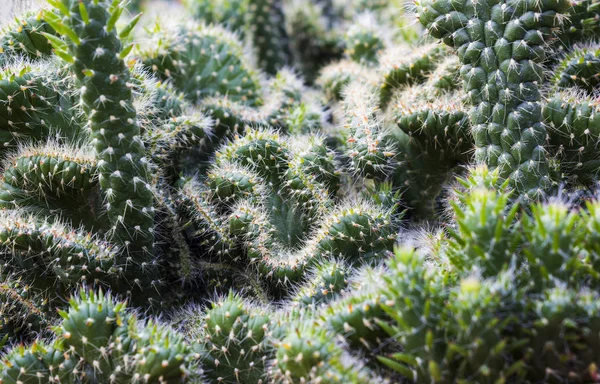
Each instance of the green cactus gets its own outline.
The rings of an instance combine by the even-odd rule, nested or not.
[[[269,74],[274,74],[285,65],[288,60],[289,52],[284,25],[285,25],[281,0],[259,0],[255,1],[245,0],[220,0],[215,2],[208,0],[187,0],[186,4],[193,12],[197,18],[207,23],[216,23],[223,24],[231,30],[240,34],[251,41],[261,68]]]
[[[348,284],[347,278],[347,274],[350,268],[343,262],[331,261],[327,261],[316,265],[310,273],[306,281],[303,285],[299,286],[297,291],[293,296],[293,303],[300,306],[318,306],[331,300],[336,297],[345,290]]]
[[[24,339],[38,333],[42,333],[49,323],[51,319],[47,316],[49,303],[48,299],[44,293],[24,283],[22,279],[18,277],[0,272],[0,276],[2,276],[2,282],[0,282],[0,340],[9,337],[14,338],[15,336]]]
[[[170,80],[178,90],[182,91],[190,101],[194,102],[210,96],[225,96],[234,101],[241,101],[250,105],[260,104],[261,97],[257,74],[250,64],[245,55],[244,48],[235,35],[218,26],[191,25],[172,31],[162,29],[158,23],[152,34],[152,39],[144,47],[140,53],[144,66],[164,80]]]
[[[368,69],[353,61],[347,60],[344,60],[330,64],[322,69],[319,76],[316,81],[316,84],[322,88],[328,100],[333,101],[341,101],[343,98],[343,89],[351,82],[371,79],[371,82],[374,82],[374,78]]]
[[[69,383],[92,382],[103,382],[126,383],[138,380],[149,382],[175,382],[189,376],[193,362],[197,357],[181,335],[163,326],[158,325],[151,321],[141,322],[132,314],[128,312],[123,302],[117,302],[109,295],[88,293],[81,291],[78,297],[71,297],[69,311],[60,311],[61,323],[55,327],[56,341],[52,345],[36,342],[30,347],[18,346],[7,352],[0,367],[0,381],[4,383],[38,382],[43,378]]]
[[[600,82],[600,51],[596,46],[582,47],[575,46],[573,51],[565,56],[556,67],[553,80],[553,85],[558,88],[563,88],[576,87],[592,93]]]
[[[380,89],[379,91],[380,95],[379,105],[383,108],[391,101],[393,91],[406,85],[410,85],[422,82],[435,68],[437,64],[444,56],[447,53],[443,46],[431,43],[412,49],[406,46],[391,47],[382,52],[379,59],[380,65],[378,69],[380,80],[378,81]]]
[[[600,4],[595,0],[578,0],[571,3],[567,14],[568,16],[563,22],[556,34],[557,39],[555,45],[558,50],[567,49],[578,43],[587,41],[597,34],[600,27],[600,14],[599,10]]]
[[[14,23],[0,30],[0,65],[4,67],[11,58],[22,56],[32,60],[37,60],[45,58],[51,55],[52,48],[47,38],[43,36],[44,33],[55,34],[55,32],[43,18],[43,12],[31,13],[15,18]]]
[[[318,76],[318,72],[331,61],[339,59],[343,56],[343,46],[340,34],[335,29],[331,28],[332,20],[336,17],[328,18],[328,6],[319,2],[308,2],[300,0],[284,1],[284,9],[286,29],[295,63],[295,67],[300,70],[308,83],[312,84]]]
[[[364,14],[356,18],[356,23],[349,28],[345,35],[346,55],[355,62],[368,65],[376,62],[377,56],[385,47],[385,42],[380,32],[381,30],[377,24],[377,22],[371,14]]]
[[[597,121],[598,117],[596,100],[592,98],[583,96],[571,91],[561,91],[550,98],[543,108],[543,115],[549,129],[550,141],[555,156],[560,160],[562,171],[573,184],[592,185],[597,180],[598,166],[598,159],[596,155],[596,144],[599,132]]]
[[[249,303],[238,296],[231,293],[229,295],[213,303],[211,308],[206,311],[200,324],[190,325],[190,331],[193,336],[199,338],[202,349],[202,358],[205,379],[211,382],[232,383],[259,383],[265,381],[267,363],[272,359],[273,348],[268,341],[271,333],[269,316],[267,311]]]
[[[73,83],[69,78],[65,78],[65,71],[56,67],[57,62],[41,60],[33,64],[16,63],[4,66],[0,72],[0,88],[4,102],[0,106],[0,137],[2,152],[15,148],[18,144],[44,142],[50,138],[65,138],[69,142],[74,143],[83,136],[82,127],[82,122],[75,109],[77,102],[75,87]]]
[[[464,88],[473,107],[470,113],[476,149],[475,155],[476,161],[486,163],[492,168],[499,167],[501,177],[509,180],[519,193],[528,199],[535,199],[547,193],[551,186],[550,170],[545,148],[546,130],[542,120],[540,86],[544,77],[541,65],[546,57],[545,44],[559,25],[569,6],[568,2],[560,1],[551,3],[511,2],[490,2],[480,6],[468,2],[451,4],[443,0],[416,2],[419,20],[427,29],[428,33],[458,51]],[[543,14],[544,18],[537,18],[537,14]]]

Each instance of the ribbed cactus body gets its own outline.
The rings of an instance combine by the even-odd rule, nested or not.
[[[23,56],[33,60],[38,60],[50,56],[52,47],[43,33],[55,34],[55,31],[44,21],[42,11],[37,13],[27,14],[21,17],[15,18],[15,22],[0,30],[0,65],[6,65],[11,58],[14,59]]]
[[[564,91],[556,94],[548,100],[543,109],[543,115],[548,127],[552,149],[556,154],[567,177],[579,184],[589,185],[595,182],[599,167],[596,145],[600,134],[600,117],[596,100],[570,92]]]
[[[138,380],[155,383],[178,383],[189,375],[187,368],[196,357],[181,335],[165,327],[149,322],[138,322],[135,316],[127,311],[124,303],[116,301],[109,295],[87,293],[83,290],[78,297],[73,297],[69,302],[70,306],[67,311],[60,311],[61,321],[54,329],[57,339],[52,345],[36,343],[29,347],[18,346],[7,352],[0,370],[0,380],[4,383],[32,383],[41,381],[67,383],[96,382],[128,383]]]
[[[266,366],[272,358],[273,348],[268,341],[270,334],[270,320],[266,312],[248,303],[240,297],[230,294],[229,296],[213,304],[211,309],[207,310],[203,321],[202,328],[194,331],[199,333],[200,342],[203,347],[203,362],[205,366],[205,377],[212,382],[233,383],[257,383],[266,382]]]
[[[563,15],[568,9],[568,2],[534,3],[525,1],[507,2],[487,2],[483,4],[462,3],[457,4],[437,0],[416,3],[420,21],[432,36],[441,39],[446,44],[456,49],[462,65],[461,72],[464,88],[473,107],[470,114],[476,149],[475,155],[477,162],[484,162],[493,168],[499,167],[501,177],[510,179],[511,184],[526,197],[535,199],[548,191],[551,185],[550,172],[545,148],[546,130],[542,120],[540,86],[543,80],[543,63],[546,56],[545,44],[559,25]]]
[[[0,90],[4,101],[0,106],[0,138],[2,151],[13,148],[22,143],[45,141],[49,138],[59,136],[75,142],[80,135],[81,120],[74,109],[77,102],[73,85],[70,79],[64,79],[65,74],[63,70],[55,68],[56,61],[42,61],[30,65],[17,63],[3,68],[0,74]]]
[[[245,56],[244,48],[235,35],[223,28],[199,25],[191,25],[174,31],[156,31],[152,41],[153,45],[148,44],[146,50],[142,50],[141,54],[144,66],[164,80],[169,80],[192,101],[196,101],[213,96],[226,97],[234,101],[240,101],[250,105],[259,104],[261,96],[256,72],[252,68]]]
[[[560,62],[555,69],[553,81],[555,87],[562,88],[576,87],[592,93],[600,82],[600,49],[593,46],[580,48],[576,46],[574,51],[566,55]]]

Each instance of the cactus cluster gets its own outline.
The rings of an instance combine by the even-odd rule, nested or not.
[[[518,383],[600,383],[600,203],[597,190],[600,177],[600,101],[599,9],[596,0],[483,0],[478,2],[439,0],[185,0],[180,2],[108,0],[47,0],[47,4],[0,27],[0,383],[213,383],[217,384]]]

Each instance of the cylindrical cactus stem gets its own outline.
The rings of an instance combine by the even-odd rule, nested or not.
[[[434,213],[436,199],[453,172],[458,166],[468,162],[472,148],[468,115],[462,103],[462,93],[456,92],[435,96],[435,90],[415,85],[398,94],[391,106],[391,110],[398,128],[392,132],[397,142],[399,166],[393,173],[394,184],[404,191],[403,197],[417,216],[424,218]]]
[[[484,162],[492,168],[500,168],[500,177],[510,179],[511,183],[525,199],[536,199],[546,194],[552,185],[546,151],[544,147],[547,133],[541,117],[540,89],[543,79],[543,69],[541,65],[547,56],[545,45],[563,19],[563,15],[569,7],[569,1],[561,0],[541,3],[527,0],[507,1],[490,1],[474,3],[466,1],[452,2],[445,0],[417,0],[416,4],[419,20],[426,27],[429,34],[457,50],[461,65],[461,74],[465,90],[473,107],[470,114],[476,149],[475,157],[478,162]]]
[[[548,128],[550,139],[551,148],[553,152],[560,160],[562,170],[568,179],[575,184],[592,185],[596,183],[600,167],[600,158],[597,152],[597,143],[600,138],[600,105],[595,97],[588,97],[572,91],[562,91],[550,97],[543,109],[543,115]]]
[[[28,276],[27,280],[34,286],[43,290],[53,289],[58,297],[64,294],[60,289],[60,284],[67,289],[73,288],[82,283],[90,285],[115,283],[120,274],[122,265],[117,260],[118,250],[113,246],[100,240],[88,233],[72,230],[59,223],[40,222],[33,217],[24,216],[12,211],[0,215],[0,260],[8,267]]]
[[[256,51],[260,66],[264,71],[270,74],[274,74],[280,69],[288,63],[290,54],[287,35],[286,34],[282,0],[255,0],[249,2],[249,11],[246,15],[248,32],[252,39]]]
[[[584,90],[589,93],[593,93],[595,89],[600,83],[600,48],[597,44],[586,46],[577,46],[561,60],[555,68],[552,82],[555,88],[565,88],[574,87]]]
[[[310,308],[324,305],[336,297],[348,287],[348,274],[350,270],[349,266],[342,261],[328,260],[317,264],[308,271],[305,283],[297,287],[292,299],[293,305],[302,307],[306,306]]]
[[[42,10],[35,13],[29,13],[15,18],[15,22],[0,30],[0,66],[4,66],[10,58],[14,58],[22,56],[32,60],[38,60],[50,56],[52,47],[43,33],[48,33],[54,35],[55,31],[44,21]]]
[[[274,356],[273,348],[270,343],[271,332],[268,308],[261,308],[231,292],[227,296],[213,302],[211,306],[195,324],[190,324],[186,327],[191,336],[199,339],[199,343],[202,347],[202,361],[205,379],[211,382],[228,383],[257,383],[266,382],[266,366]]]
[[[373,87],[363,82],[355,82],[346,87],[343,93],[344,99],[343,104],[345,120],[344,135],[346,140],[347,154],[352,162],[352,167],[355,172],[367,178],[384,179],[389,175],[397,149],[387,139],[388,132],[384,126],[377,100],[377,96]]]
[[[2,280],[0,283],[0,341],[6,337],[11,341],[25,340],[33,334],[43,334],[51,319],[49,308],[49,301],[44,291],[34,288],[23,282],[23,280],[16,276],[3,273],[0,269],[0,276]]]
[[[30,142],[44,142],[51,137],[66,138],[66,141],[74,143],[81,138],[82,122],[78,115],[76,106],[78,101],[72,80],[61,70],[56,67],[56,61],[41,60],[35,63],[27,64],[19,62],[2,67],[0,71],[0,91],[3,101],[0,105],[0,153],[13,148],[19,144]]]
[[[65,0],[57,9],[63,19],[51,12],[45,12],[45,20],[65,39],[50,38],[57,54],[70,64],[71,71],[81,84],[81,104],[87,117],[98,164],[99,179],[106,216],[111,227],[110,234],[114,242],[121,246],[122,259],[127,277],[133,287],[131,291],[144,290],[144,294],[134,294],[140,304],[152,303],[160,288],[161,282],[157,275],[157,266],[153,257],[154,237],[154,201],[149,166],[134,105],[132,76],[124,61],[125,56],[132,50],[132,44],[123,47],[121,41],[126,39],[139,18],[135,18],[119,35],[115,29],[115,24],[124,9],[123,4],[95,0],[75,1]]]
[[[64,57],[71,63],[71,69],[82,85],[81,99],[83,108],[87,115],[98,162],[99,180],[106,203],[106,210],[116,241],[126,246],[129,252],[152,252],[154,216],[152,192],[149,185],[150,175],[133,102],[131,75],[123,59],[125,52],[115,26],[116,19],[124,9],[120,6],[111,6],[108,1],[86,1],[72,2],[60,9],[63,19],[51,18],[52,13],[46,11],[45,18],[69,43],[55,42],[55,51],[64,53]]]
[[[6,159],[0,185],[0,207],[10,209],[23,208],[29,211],[48,214],[57,210],[70,219],[74,227],[83,224],[89,230],[106,230],[98,220],[100,210],[98,181],[96,175],[96,159],[90,152],[83,149],[62,147],[53,142],[42,146],[22,148],[18,153]]]

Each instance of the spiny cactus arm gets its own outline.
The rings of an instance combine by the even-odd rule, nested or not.
[[[50,56],[52,48],[48,40],[43,34],[47,33],[55,36],[56,33],[49,24],[44,21],[42,10],[36,13],[26,14],[15,18],[15,22],[0,32],[0,66],[5,65],[9,59],[19,56],[24,56],[30,59],[35,60]]]
[[[381,32],[385,30],[378,22],[373,14],[367,13],[356,17],[354,22],[346,32],[344,37],[346,49],[345,53],[349,58],[358,63],[365,65],[372,65],[376,64],[378,55],[385,47],[385,42]]]
[[[581,46],[577,46],[560,61],[555,68],[552,80],[552,85],[556,88],[563,88],[576,87],[584,90],[589,93],[593,93],[595,89],[600,83],[600,49],[597,45]]]
[[[206,192],[198,181],[192,180],[184,184],[178,194],[179,210],[184,218],[188,219],[192,227],[193,232],[192,236],[200,241],[200,244],[210,257],[212,255],[219,259],[233,257],[230,252],[235,246],[234,240],[230,238],[229,234],[224,226],[223,220],[217,213],[214,206],[210,202]]]
[[[0,98],[5,101],[0,104],[0,143],[1,151],[13,148],[19,143],[30,141],[43,141],[50,137],[55,135],[75,141],[80,137],[81,119],[77,116],[75,92],[71,83],[70,79],[64,79],[65,75],[62,70],[55,68],[55,61],[40,61],[35,63],[27,64],[16,62],[0,69]]]
[[[283,1],[279,0],[256,0],[249,2],[249,11],[246,15],[247,28],[252,40],[260,66],[266,73],[274,74],[288,62],[290,55],[283,11]]]
[[[282,177],[287,167],[290,157],[290,151],[287,147],[286,143],[281,140],[279,135],[273,131],[269,130],[248,130],[243,137],[238,137],[230,144],[226,146],[216,153],[216,163],[218,164],[222,161],[227,161],[236,163],[247,167],[256,173],[264,179],[274,185],[280,185],[282,181]]]
[[[459,74],[460,70],[460,63],[457,55],[450,55],[445,60],[441,61],[434,71],[429,75],[425,87],[434,90],[434,95],[440,95],[446,92],[454,91],[460,88]]]
[[[287,68],[283,68],[277,72],[276,76],[272,80],[269,85],[267,98],[271,100],[262,107],[262,112],[268,115],[268,122],[274,127],[280,128],[282,132],[293,134],[298,134],[314,132],[321,128],[325,123],[326,115],[324,106],[317,102],[319,95],[303,85],[304,80],[291,70]]]
[[[131,69],[133,92],[135,100],[139,107],[137,111],[141,129],[145,133],[146,127],[159,125],[163,124],[170,119],[184,115],[189,106],[182,92],[178,91],[171,82],[163,82],[156,78],[141,62],[137,62]]]
[[[379,105],[383,110],[391,100],[394,90],[406,85],[410,85],[421,82],[426,79],[426,76],[434,70],[439,62],[447,54],[447,50],[442,46],[433,43],[412,49],[404,46],[391,47],[382,52],[379,58],[380,67],[378,69],[380,87],[379,92]]]
[[[215,203],[222,209],[226,210],[241,200],[259,203],[263,201],[267,192],[265,188],[264,180],[254,172],[247,168],[236,164],[224,161],[210,169],[207,175],[208,185],[211,192],[211,200]]]
[[[49,316],[49,301],[46,294],[42,291],[34,288],[26,284],[19,277],[0,271],[0,340],[6,337],[11,341],[16,341],[20,338],[26,338],[34,334],[42,333],[51,321],[51,316]]]
[[[354,292],[349,290],[347,294],[332,302],[321,314],[328,328],[340,337],[351,349],[360,350],[369,355],[374,351],[379,350],[388,337],[387,333],[377,324],[382,321],[388,319],[388,317],[382,306],[385,301],[385,296],[376,292],[363,291],[359,290]]]
[[[395,230],[391,223],[391,212],[380,207],[376,207],[363,200],[342,203],[325,217],[315,235],[317,254],[323,257],[332,257],[341,258],[351,264],[361,264],[375,262],[388,255],[392,249],[396,236]]]
[[[570,3],[565,0],[543,3],[527,1],[494,1],[482,3],[454,2],[443,0],[416,1],[419,20],[426,28],[429,34],[444,41],[448,45],[458,50],[464,87],[472,104],[471,119],[476,149],[476,160],[487,164],[492,168],[499,167],[501,177],[509,179],[518,192],[527,199],[535,199],[545,194],[551,186],[550,173],[544,145],[546,138],[546,130],[541,117],[540,88],[543,78],[543,70],[541,66],[546,56],[546,43],[563,20]]]
[[[79,375],[76,373],[78,362],[76,357],[64,352],[60,346],[56,344],[48,344],[44,342],[36,342],[32,345],[27,347],[20,345],[12,349],[2,356],[0,364],[0,382],[8,384],[24,384],[37,383],[41,381],[50,382],[57,380],[61,383],[74,384],[78,382]]]
[[[53,41],[55,51],[71,64],[71,70],[82,85],[81,99],[84,111],[87,115],[98,161],[99,177],[108,218],[116,241],[125,246],[128,252],[142,253],[141,258],[147,258],[152,249],[153,243],[154,210],[148,165],[133,103],[131,75],[123,59],[133,46],[123,47],[120,39],[126,38],[134,25],[124,28],[125,35],[118,35],[114,25],[124,9],[118,2],[111,5],[109,1],[87,1],[55,3],[62,19],[50,12],[45,12],[45,18],[67,42]]]
[[[152,319],[137,325],[134,335],[136,342],[136,349],[132,359],[135,363],[130,380],[134,380],[139,377],[148,382],[183,382],[198,376],[195,368],[200,357],[186,341],[185,336],[164,325],[159,324]],[[122,365],[126,365],[129,359],[123,359]]]
[[[113,246],[97,239],[90,234],[73,230],[58,223],[51,223],[40,221],[34,217],[21,216],[17,213],[8,211],[0,216],[0,240],[1,257],[4,263],[17,271],[32,277],[29,281],[35,286],[41,289],[47,289],[60,282],[67,288],[72,288],[82,283],[91,284],[108,284],[114,281],[120,273],[120,267],[116,260],[118,250]]]
[[[365,177],[379,179],[387,177],[389,171],[392,164],[393,158],[396,154],[396,149],[387,139],[387,133],[383,124],[383,120],[379,113],[379,108],[377,104],[377,97],[374,88],[365,83],[357,82],[345,87],[343,104],[345,121],[344,127],[347,151],[346,151],[352,162],[352,167],[354,171]]]
[[[600,159],[597,154],[596,144],[600,138],[600,108],[596,99],[584,96],[576,92],[570,91],[562,91],[552,96],[543,107],[543,116],[547,125],[553,152],[561,160],[561,167],[566,176],[577,184],[592,185],[597,181]]]
[[[335,298],[348,287],[348,275],[350,268],[346,263],[334,260],[328,260],[317,264],[309,269],[305,283],[296,287],[296,291],[293,295],[292,300],[293,305],[302,306],[308,306],[309,308],[318,307],[327,303]]]
[[[0,207],[12,209],[19,208],[42,212],[47,212],[59,209],[64,216],[69,218],[74,225],[85,224],[87,228],[102,228],[97,221],[99,210],[96,170],[96,162],[94,157],[77,148],[63,148],[53,143],[38,147],[26,147],[6,160],[0,186]]]
[[[164,80],[169,80],[192,101],[198,101],[208,97],[226,97],[234,101],[239,101],[249,105],[261,105],[261,94],[258,74],[253,68],[246,56],[245,50],[237,36],[221,27],[211,26],[192,25],[177,31],[154,31],[150,43],[140,53],[144,66]]]
[[[297,163],[295,167],[304,172],[314,177],[317,182],[324,184],[332,195],[336,194],[340,186],[341,168],[335,157],[335,153],[327,147],[325,137],[318,135],[294,135],[289,137],[290,143],[290,147],[294,149],[294,155],[292,163]]]
[[[265,380],[267,363],[273,358],[273,349],[269,342],[270,332],[270,319],[267,310],[259,308],[255,305],[231,292],[226,296],[212,303],[211,307],[206,310],[201,324],[194,324],[193,335],[200,338],[199,342],[202,347],[203,353],[202,359],[205,379],[215,382],[228,383],[257,383]]]
[[[215,148],[221,145],[227,138],[231,139],[238,134],[243,134],[247,127],[251,127],[255,129],[265,129],[270,126],[268,114],[261,110],[246,105],[240,102],[236,102],[227,98],[206,97],[201,104],[201,109],[215,120],[214,136],[213,140]]]
[[[403,197],[416,215],[422,219],[433,214],[437,198],[456,167],[468,162],[472,148],[468,115],[461,103],[461,94],[457,92],[436,96],[432,89],[421,86],[407,88],[396,96],[394,102],[389,106],[397,126],[393,133],[398,153],[399,163],[392,176],[394,183],[403,193]]]
[[[152,161],[159,169],[163,177],[172,182],[179,180],[184,169],[186,158],[191,152],[202,151],[206,149],[210,144],[213,126],[213,122],[211,118],[202,114],[196,115],[181,115],[165,121],[158,126],[151,125],[144,131],[143,138],[145,143],[147,143],[147,152]]]
[[[371,83],[376,83],[376,78],[370,70],[359,64],[349,60],[344,60],[327,65],[322,68],[315,83],[324,91],[326,96],[329,101],[341,101],[343,98],[343,89],[349,84],[354,81],[365,81]]]

